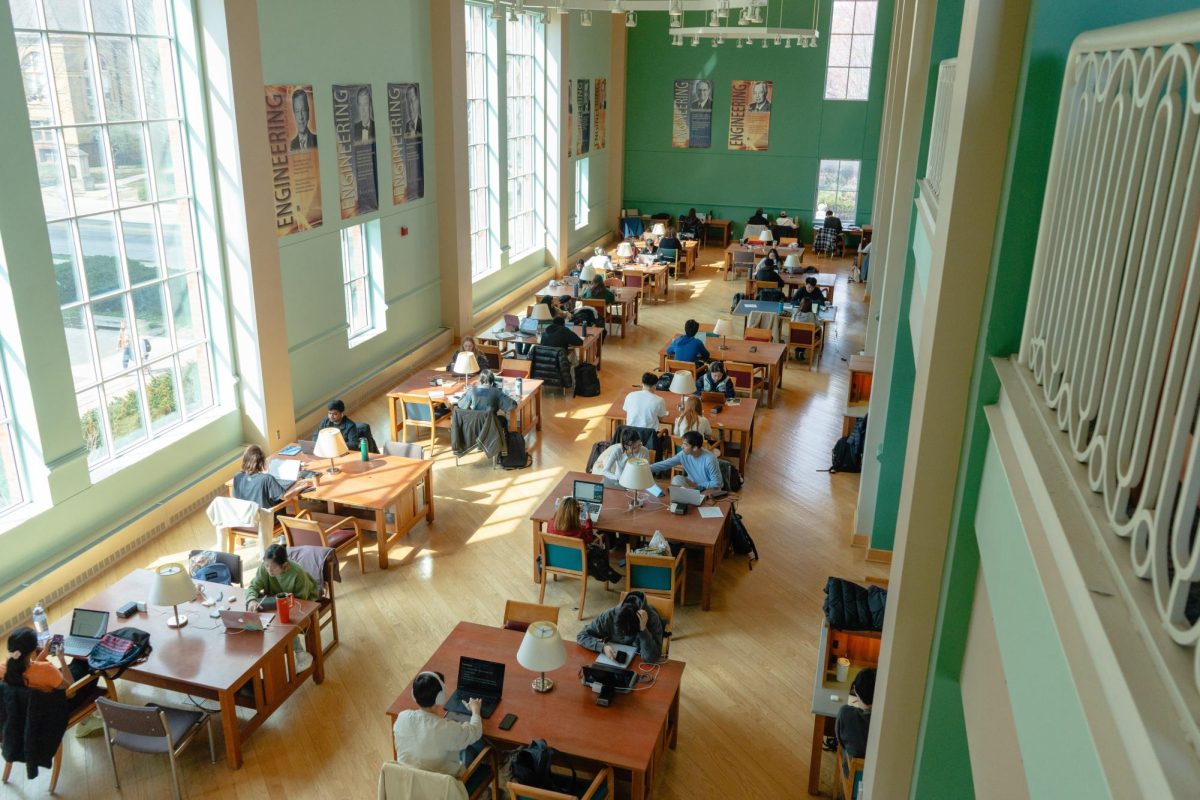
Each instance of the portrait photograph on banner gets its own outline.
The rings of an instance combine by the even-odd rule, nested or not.
[[[266,85],[265,97],[277,235],[281,237],[320,226],[322,222],[318,152],[312,85]]]
[[[768,149],[770,119],[773,100],[773,81],[744,81],[734,80],[731,91],[728,149],[733,150],[764,151]]]
[[[605,78],[596,78],[594,85],[594,120],[593,127],[594,131],[592,149],[596,151],[603,149],[606,143],[607,82]]]
[[[577,122],[577,127],[575,139],[577,143],[576,155],[582,155],[589,152],[591,140],[591,125],[592,121],[591,108],[591,81],[587,79],[576,79],[575,84],[575,118]]]
[[[371,86],[366,84],[336,85],[332,86],[334,128],[336,137],[339,205],[342,220],[378,210],[378,192],[376,150],[376,130],[373,115],[373,102]]]
[[[697,80],[675,80],[673,92],[672,148],[707,148],[711,146],[711,134],[713,103],[713,81],[704,79]]]
[[[424,194],[423,134],[419,83],[389,83],[387,89],[387,103],[391,136],[392,181],[393,203],[397,205],[422,198]]]

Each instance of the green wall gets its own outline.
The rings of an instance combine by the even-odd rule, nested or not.
[[[598,151],[590,148],[587,154],[564,159],[570,191],[562,200],[567,204],[569,220],[567,237],[568,253],[573,253],[612,230],[619,212],[609,195],[609,173],[613,123],[610,118],[606,125],[606,146]],[[570,26],[567,35],[567,75],[570,80],[584,79],[592,81],[593,104],[592,123],[594,130],[596,114],[594,99],[595,79],[606,78],[611,88],[613,78],[611,72],[611,15],[597,11],[593,16],[594,24],[589,27],[581,26],[579,13],[569,13]],[[586,158],[589,178],[589,220],[586,226],[576,230],[574,215],[574,197],[576,188],[575,169],[581,158]],[[564,135],[562,148],[565,154],[567,139]],[[639,14],[639,18],[659,15]]]
[[[294,399],[298,418],[321,407],[337,390],[369,377],[437,332],[441,325],[440,276],[438,267],[436,198],[437,176],[437,122],[433,112],[431,43],[428,0],[358,0],[351,6],[312,0],[258,0],[264,82],[271,84],[313,84],[324,216],[323,226],[279,239]],[[338,181],[331,85],[371,83],[376,124],[380,210],[344,221],[339,218],[337,198]],[[343,294],[340,235],[341,228],[372,220],[379,220],[387,331],[354,347],[349,346]],[[425,198],[397,206],[391,203],[391,168],[386,121],[386,83],[413,81],[421,83],[425,162]]]
[[[820,159],[862,160],[857,211],[858,223],[870,223],[885,88],[893,3],[883,0],[879,4],[868,102],[823,100],[831,0],[820,0],[820,37],[816,48],[755,47],[738,49],[732,41],[715,48],[703,39],[699,47],[670,45],[667,13],[642,13],[628,37],[626,141],[623,206],[636,208],[643,213],[669,212],[676,215],[693,206],[741,225],[760,205],[773,215],[783,208],[799,221],[811,221],[816,203],[816,178]],[[774,80],[769,150],[759,153],[727,150],[730,86],[734,79]],[[705,150],[671,147],[673,80],[703,78],[714,80],[713,145]],[[811,26],[811,6],[786,4],[782,23],[789,28]],[[779,17],[779,0],[771,0],[768,17],[775,26]],[[684,26],[701,24],[699,12],[687,16]]]

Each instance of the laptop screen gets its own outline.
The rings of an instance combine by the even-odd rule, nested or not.
[[[503,318],[504,320],[504,326],[506,331],[514,332],[517,331],[519,324],[519,319],[517,315],[511,314],[505,314]]]
[[[598,504],[602,504],[604,493],[604,484],[599,482],[595,482],[580,480],[573,481],[573,496],[576,500]]]
[[[505,664],[462,656],[460,662],[457,688],[465,692],[477,692],[483,695],[499,697],[502,693],[504,678]]]
[[[99,611],[76,608],[73,613],[70,635],[92,638],[100,638],[106,633],[110,616],[107,611]]]

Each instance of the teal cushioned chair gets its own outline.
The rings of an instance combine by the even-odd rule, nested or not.
[[[557,535],[539,531],[538,536],[538,552],[540,565],[539,578],[540,589],[538,603],[544,603],[547,575],[553,575],[556,581],[559,574],[579,578],[581,585],[577,619],[583,619],[587,585],[586,580],[586,547],[582,539]],[[607,580],[604,587],[608,588]]]
[[[686,574],[686,549],[681,547],[678,553],[674,556],[647,555],[635,553],[631,548],[627,549],[626,564],[626,591],[635,591],[667,597],[674,602],[677,594],[681,605],[685,602]]]
[[[579,785],[575,793],[567,793],[531,787],[516,783],[510,780],[507,785],[510,800],[603,800],[614,795],[614,775],[611,767],[604,767],[589,783],[586,779],[578,781]]]
[[[837,776],[835,794],[846,800],[859,800],[865,763],[863,758],[852,758],[848,756],[839,744],[837,751]]]

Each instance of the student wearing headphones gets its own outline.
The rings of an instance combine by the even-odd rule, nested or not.
[[[469,698],[465,704],[472,715],[469,722],[459,722],[445,718],[436,710],[449,699],[443,674],[435,672],[420,672],[413,681],[412,696],[420,707],[399,712],[393,728],[393,734],[397,761],[410,767],[459,777],[466,765],[483,747],[482,735],[481,699]]]

